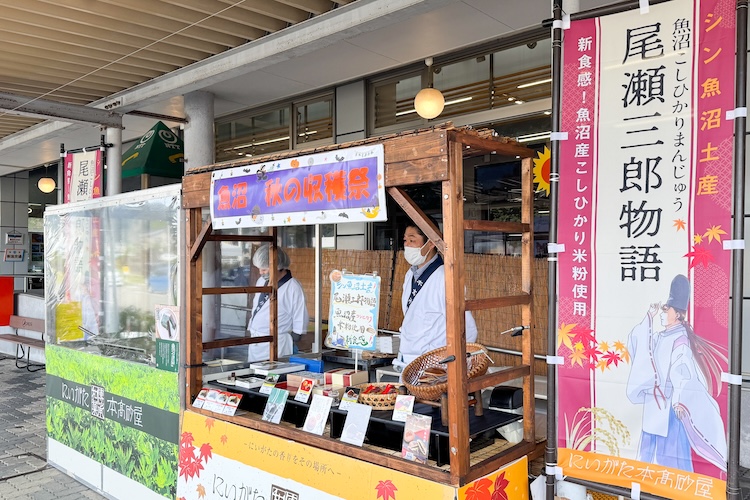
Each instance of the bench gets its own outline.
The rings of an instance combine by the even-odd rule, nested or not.
[[[11,342],[16,344],[16,355],[15,359],[16,367],[20,369],[26,368],[29,371],[37,371],[45,368],[45,364],[33,363],[30,360],[30,354],[31,348],[45,350],[44,332],[45,334],[45,321],[42,319],[22,317],[11,314],[9,326],[15,330],[15,334],[0,334],[0,340]],[[40,339],[19,335],[19,330],[24,330],[42,334]]]

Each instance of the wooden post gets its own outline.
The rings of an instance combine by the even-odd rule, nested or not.
[[[522,325],[530,328],[523,330],[522,347],[522,363],[529,366],[530,370],[529,375],[524,378],[523,388],[524,408],[524,440],[531,443],[535,443],[535,422],[534,371],[533,340],[533,275],[534,243],[533,220],[534,215],[533,202],[533,192],[532,158],[524,158],[521,163],[522,199],[522,223],[527,224],[529,229],[522,233],[522,291],[530,296],[528,302],[522,306]]]
[[[199,255],[194,259],[187,259],[186,280],[187,299],[185,312],[187,341],[186,346],[186,381],[187,385],[186,389],[187,403],[191,403],[202,387],[202,370],[200,366],[202,362],[202,260]],[[200,236],[202,228],[202,211],[199,207],[186,210],[187,219],[186,242],[187,250],[186,254],[190,255],[191,248]]]
[[[455,356],[455,361],[448,364],[448,395],[450,474],[452,484],[459,485],[468,472],[470,462],[468,408],[466,348],[465,331],[465,305],[463,205],[463,167],[462,144],[450,138],[448,145],[448,164],[449,178],[442,183],[443,238],[445,243],[444,255],[446,299],[447,356]]]

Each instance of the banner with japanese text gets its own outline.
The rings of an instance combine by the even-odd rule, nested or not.
[[[64,168],[65,175],[64,182],[64,203],[87,200],[102,197],[102,176],[103,172],[102,159],[102,151],[98,149],[76,153],[68,153],[65,155]]]
[[[727,370],[730,270],[731,253],[722,247],[730,235],[732,191],[733,122],[725,117],[734,105],[735,4],[728,0],[673,0],[643,9],[572,22],[564,41],[562,128],[569,136],[561,142],[559,222],[559,295],[557,352],[559,361],[558,456],[563,474],[674,498],[725,498],[727,452],[727,388],[720,375]]]
[[[293,225],[308,225],[387,220],[384,181],[384,156],[382,143],[366,146],[334,150],[322,153],[271,161],[264,163],[219,170],[212,173],[210,200],[212,222],[215,229]]]

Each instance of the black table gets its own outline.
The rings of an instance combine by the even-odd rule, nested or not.
[[[496,429],[521,419],[521,415],[486,409],[481,417],[474,415],[474,410],[469,408],[469,436],[472,440],[469,445],[469,452],[477,450],[494,442]],[[398,451],[402,450],[402,442],[405,423],[392,420],[393,411],[373,410],[370,419],[366,435],[366,443]],[[421,403],[416,403],[412,412],[432,417],[428,458],[435,460],[439,467],[449,462],[449,429],[441,423],[440,408]],[[346,416],[348,411],[332,408],[331,415],[330,437],[335,439],[341,436]]]
[[[472,452],[493,443],[496,436],[496,429],[521,419],[522,415],[489,409],[485,409],[482,416],[476,416],[473,409],[469,407],[469,436],[471,440],[468,451]],[[365,443],[397,451],[401,451],[405,423],[392,420],[393,411],[373,410],[370,417]],[[441,423],[440,408],[421,403],[415,403],[413,412],[432,417],[428,458],[436,461],[438,467],[449,463],[449,429]],[[268,398],[267,394],[260,393],[258,388],[249,389],[217,383],[224,388],[243,395],[239,409],[262,415]],[[281,420],[302,428],[311,404],[296,401],[290,396],[285,406]],[[335,407],[330,410],[330,438],[335,439],[340,438],[348,411]]]

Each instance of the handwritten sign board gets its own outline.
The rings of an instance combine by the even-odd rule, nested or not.
[[[330,273],[331,287],[331,292],[328,335],[325,342],[328,347],[342,349],[357,349],[374,351],[376,349],[377,325],[379,310],[380,277],[369,275],[354,275],[335,270]]]
[[[387,219],[384,183],[384,156],[382,143],[368,146],[341,149],[310,155],[271,161],[266,163],[219,170],[212,173],[210,198],[211,215],[214,228],[228,228],[326,224],[363,221],[381,221]]]

